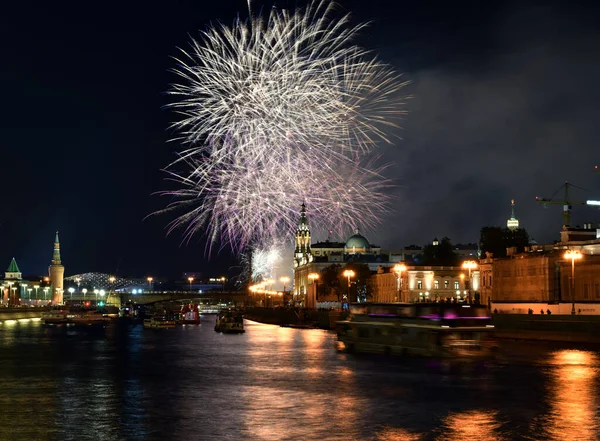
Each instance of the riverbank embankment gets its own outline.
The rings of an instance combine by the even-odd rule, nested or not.
[[[600,316],[590,315],[553,315],[507,314],[494,314],[491,321],[495,326],[495,333],[497,337],[504,338],[530,340],[557,341],[591,343],[600,343]]]
[[[40,318],[42,317],[42,313],[46,312],[50,308],[39,308],[0,308],[0,321],[25,319]]]

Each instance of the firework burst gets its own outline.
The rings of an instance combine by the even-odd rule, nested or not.
[[[186,148],[167,170],[181,188],[166,193],[174,198],[167,210],[182,208],[186,211],[170,224],[171,229],[183,227],[187,238],[200,230],[210,237],[210,244],[218,241],[238,249],[260,241],[274,243],[293,232],[300,203],[305,201],[311,211],[311,219],[316,228],[344,230],[359,223],[364,227],[374,226],[390,201],[387,190],[390,185],[369,155],[379,141],[390,142],[386,133],[402,110],[403,101],[398,91],[405,85],[391,69],[350,42],[363,25],[351,26],[347,15],[337,19],[333,16],[333,2],[317,1],[293,13],[274,9],[266,16],[254,16],[245,22],[238,20],[230,27],[224,25],[208,28],[182,55],[175,70],[181,81],[169,91],[177,99],[170,107],[182,116],[173,126]]]

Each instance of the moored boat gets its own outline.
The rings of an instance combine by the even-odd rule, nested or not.
[[[418,355],[443,358],[479,359],[492,358],[496,347],[492,334],[494,328],[485,306],[456,303],[423,303],[411,304],[389,303],[359,303],[350,305],[350,315],[347,320],[337,322],[336,327],[339,342],[344,350],[352,352],[361,352],[408,355]]]
[[[178,314],[177,321],[178,324],[187,325],[200,325],[200,313],[197,304],[191,304],[189,305],[183,305],[181,310]]]
[[[102,325],[106,324],[111,321],[110,317],[104,315],[99,311],[81,311],[67,314],[67,323],[71,323],[77,325]]]
[[[52,310],[42,313],[42,318],[41,316],[42,321],[46,324],[64,324],[68,322],[68,317],[69,311],[66,309],[52,309]]]
[[[60,308],[62,309],[53,309],[42,314],[42,321],[46,324],[61,324],[84,325],[88,325],[105,324],[111,320],[110,317],[105,316],[102,312],[96,310],[74,309]]]
[[[143,324],[145,328],[155,328],[159,329],[170,328],[175,328],[177,324],[175,320],[170,320],[163,317],[153,317],[148,319],[144,319]]]
[[[235,333],[237,334],[245,332],[242,313],[241,311],[233,309],[222,309],[218,314],[216,320],[215,327],[215,331],[225,333]]]

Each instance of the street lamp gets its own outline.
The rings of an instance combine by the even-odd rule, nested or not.
[[[397,280],[397,294],[398,294],[397,298],[401,303],[402,301],[402,295],[401,291],[402,287],[402,272],[406,271],[407,268],[405,264],[396,264],[392,269],[394,272],[396,276]]]
[[[80,290],[80,286],[81,278],[79,277],[77,277],[75,280],[77,284],[77,288],[78,294]],[[71,293],[71,297],[72,299],[72,295]]]
[[[574,315],[576,314],[575,307],[575,281],[574,264],[575,260],[582,259],[583,256],[580,251],[576,250],[567,250],[564,255],[565,259],[570,259],[572,264],[571,286],[572,308],[571,314]]]
[[[462,267],[464,269],[468,269],[469,288],[468,293],[468,299],[469,303],[472,303],[471,290],[472,285],[471,276],[471,270],[477,268],[478,265],[477,262],[470,260],[463,262]]]
[[[27,288],[28,284],[26,283],[22,283],[21,286],[23,289],[23,298],[25,298],[27,293]],[[19,302],[21,301],[17,302],[17,303],[21,303]],[[15,301],[17,300],[16,298]]]
[[[83,297],[85,303],[85,296],[88,291],[85,287],[83,290],[82,288]]]
[[[31,293],[33,289],[32,288],[28,288],[27,290],[28,294],[28,300],[30,304],[31,302]]]
[[[285,303],[286,289],[286,285],[290,280],[290,278],[286,276],[282,276],[280,279],[283,285],[283,299],[282,301],[284,305]],[[292,296],[293,297],[293,293]],[[293,298],[291,299],[293,300]]]
[[[191,292],[192,288],[192,283],[194,279],[194,277],[188,277],[188,279],[187,279],[189,282],[189,289]]]
[[[70,294],[70,299],[72,302],[72,295],[75,290],[73,287],[70,287],[68,290]]]
[[[226,279],[224,276],[219,279],[222,283],[222,292],[224,292],[224,288]]]
[[[93,292],[95,295],[96,301],[96,305],[97,303],[98,295],[99,291],[98,289],[94,289]]]
[[[348,303],[350,291],[350,288],[351,284],[350,279],[354,277],[356,273],[352,270],[346,270],[342,273],[344,277],[347,277],[348,283],[348,289],[347,294],[342,298],[343,302],[341,303]]]
[[[152,285],[153,277],[147,277],[147,279],[149,286],[149,290],[152,290]]]
[[[36,301],[38,298],[38,290],[40,287],[40,285],[34,285],[34,288],[36,292]]]
[[[99,292],[100,295],[102,299],[103,299],[106,293],[104,289],[103,291],[102,288]],[[96,307],[98,307],[98,302],[96,299]]]
[[[50,288],[46,287],[43,289],[45,297],[45,301],[47,304],[47,294],[49,290],[49,289]]]

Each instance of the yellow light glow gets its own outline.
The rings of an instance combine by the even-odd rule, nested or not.
[[[567,250],[564,255],[564,258],[567,259],[572,260],[572,261],[581,259],[583,257],[582,253],[578,250]]]
[[[477,262],[470,260],[468,261],[463,262],[462,267],[464,269],[469,269],[469,270],[477,268],[478,266]]]
[[[393,266],[392,270],[396,273],[397,273],[401,274],[402,272],[407,270],[407,269],[406,265],[402,264],[397,264]]]
[[[352,270],[345,270],[343,273],[344,277],[346,277],[351,278],[355,276],[355,272]]]

